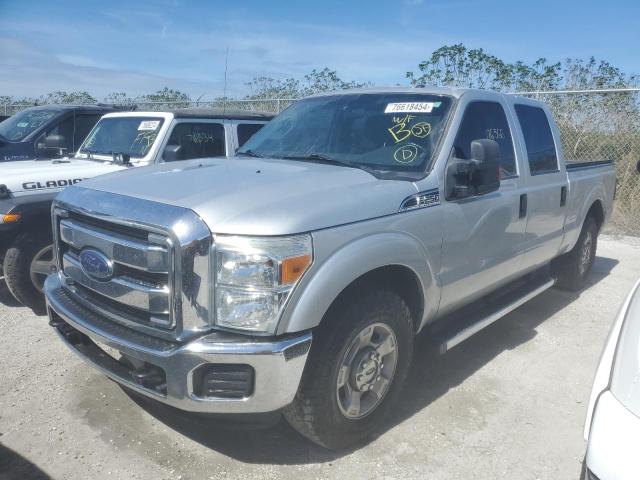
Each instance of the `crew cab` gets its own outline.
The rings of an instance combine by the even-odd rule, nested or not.
[[[538,101],[485,91],[443,88],[392,88],[353,90],[316,95],[296,102],[251,138],[233,158],[203,159],[122,172],[69,187],[56,198],[52,211],[57,273],[46,278],[45,289],[51,326],[71,349],[116,382],[146,396],[187,411],[225,413],[282,412],[294,428],[313,441],[328,448],[341,448],[359,442],[381,428],[397,401],[412,358],[414,336],[422,330],[446,351],[553,285],[574,289],[584,286],[595,255],[598,233],[611,214],[616,180],[611,162],[565,164],[558,130],[547,107]]]
[[[3,162],[48,158],[49,159],[72,155],[82,143],[87,135],[102,116],[121,109],[110,105],[41,105],[27,108],[0,122],[0,168],[4,167]]]
[[[205,157],[229,156],[275,115],[269,113],[200,109],[182,109],[166,112],[116,112],[107,114],[96,124],[72,158],[11,162],[0,164],[0,259],[8,288],[17,300],[39,312],[44,312],[43,283],[53,264],[50,218],[51,201],[62,189],[91,177],[141,166]]]

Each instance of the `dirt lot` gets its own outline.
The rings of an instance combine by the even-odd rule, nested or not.
[[[418,339],[416,356],[404,399],[383,435],[353,451],[336,453],[322,450],[297,435],[283,421],[267,429],[225,425],[219,420],[188,415],[133,398],[75,357],[54,336],[44,319],[12,302],[2,282],[0,289],[0,478],[123,479],[312,478],[547,479],[578,479],[585,447],[582,429],[593,374],[607,331],[622,300],[640,274],[640,239],[602,237],[590,286],[579,295],[551,289],[445,355],[438,356],[425,338]]]

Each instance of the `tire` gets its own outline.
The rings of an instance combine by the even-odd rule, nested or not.
[[[328,449],[341,449],[361,442],[380,429],[399,396],[410,365],[413,351],[413,328],[410,310],[400,296],[390,290],[378,289],[367,290],[362,288],[354,295],[349,295],[330,310],[322,324],[314,335],[313,345],[294,401],[283,412],[286,419],[293,428],[312,441]],[[395,345],[395,353],[380,354],[377,360],[370,360],[372,352],[365,347],[359,350],[370,330],[372,343],[381,342],[388,347],[380,345],[380,352],[387,351],[389,345]],[[353,395],[351,386],[369,375],[372,383],[358,386],[369,391],[359,391],[359,413],[353,408],[346,411],[349,398]],[[344,373],[347,365],[357,365],[348,376]],[[342,388],[338,384],[339,379],[344,379]],[[370,370],[360,370],[363,366]]]
[[[554,260],[552,264],[552,267],[557,280],[556,286],[563,289],[574,291],[579,291],[584,287],[594,261],[597,247],[598,227],[596,222],[593,216],[589,215],[584,222],[578,239],[572,250]]]
[[[41,288],[46,276],[43,263],[34,264],[34,259],[39,256],[41,260],[47,258],[47,254],[44,250],[52,248],[52,241],[50,236],[27,232],[19,235],[14,242],[6,252],[3,264],[6,284],[9,290],[18,301],[40,315],[46,314],[45,300]]]

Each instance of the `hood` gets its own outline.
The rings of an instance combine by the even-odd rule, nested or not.
[[[82,187],[188,208],[200,215],[214,233],[265,235],[283,235],[310,231],[397,213],[403,199],[418,191],[412,182],[396,180],[379,180],[367,172],[354,168],[298,161],[237,157],[187,161],[171,164],[167,163],[124,171],[83,182]]]
[[[88,178],[126,168],[122,166],[108,163],[102,163],[94,161],[71,159],[60,159],[56,160],[31,160],[0,163],[0,184],[4,184],[13,195],[20,196],[45,191],[58,191]]]

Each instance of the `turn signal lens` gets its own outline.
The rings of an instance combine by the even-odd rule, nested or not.
[[[290,284],[294,283],[303,275],[307,268],[311,265],[312,261],[311,255],[300,255],[302,256],[293,257],[284,259],[281,264],[281,284]]]
[[[5,214],[0,216],[1,221],[0,222],[1,223],[14,223],[20,220],[21,216],[20,214]]]

